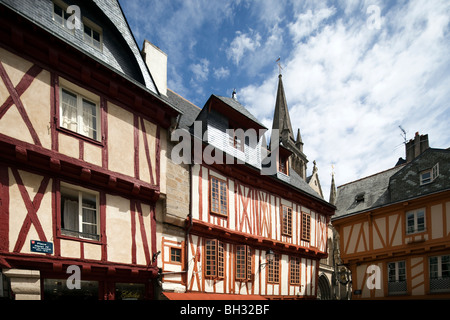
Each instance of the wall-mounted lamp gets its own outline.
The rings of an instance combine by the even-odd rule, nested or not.
[[[158,256],[161,252],[162,251],[157,251],[159,252],[154,253],[152,257],[152,262],[155,262]]]
[[[266,252],[265,256],[266,258],[266,262],[261,264],[260,265],[260,269],[273,261],[274,257],[274,251],[273,253],[272,249],[268,249]]]

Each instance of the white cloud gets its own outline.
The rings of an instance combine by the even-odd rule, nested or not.
[[[193,64],[190,65],[189,68],[194,75],[196,81],[205,81],[208,79],[209,71],[209,60],[204,58],[202,59],[201,59],[199,63]]]
[[[335,8],[322,8],[316,11],[308,10],[304,13],[298,15],[297,20],[293,23],[289,23],[289,29],[292,35],[295,42],[301,41],[303,39],[311,35],[322,25],[325,20],[334,15],[336,11]]]
[[[238,66],[243,56],[248,52],[252,52],[261,46],[261,37],[259,33],[250,30],[250,33],[243,33],[239,31],[236,32],[236,36],[231,42],[229,47],[226,52],[227,58],[233,61]]]
[[[227,68],[221,67],[219,68],[214,68],[213,70],[215,79],[223,79],[229,76],[230,74],[230,70]]]
[[[321,7],[298,8],[297,19],[288,25],[289,34],[296,45],[287,58],[283,72],[283,79],[294,132],[299,126],[304,143],[304,151],[309,160],[308,171],[312,171],[312,160],[317,161],[325,198],[329,195],[331,164],[335,163],[336,181],[338,185],[393,167],[400,156],[405,156],[398,124],[407,129],[408,139],[413,137],[415,132],[428,133],[431,146],[447,148],[450,144],[447,126],[450,120],[449,93],[448,89],[450,65],[449,51],[450,47],[449,31],[450,3],[446,1],[435,2],[411,1],[401,5],[393,4],[389,8],[381,6],[381,28],[371,30],[366,27],[366,5],[359,6],[354,3],[343,8]],[[254,84],[240,90],[240,98],[259,119],[273,118],[273,114],[277,77],[275,72],[259,85]],[[440,147],[432,142],[445,140]]]

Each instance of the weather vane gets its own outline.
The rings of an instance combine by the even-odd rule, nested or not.
[[[276,60],[279,70],[279,75],[281,75],[283,69],[280,62],[281,58],[280,57]]]

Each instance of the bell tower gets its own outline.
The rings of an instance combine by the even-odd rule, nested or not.
[[[303,152],[303,143],[299,128],[295,140],[294,137],[286,99],[281,72],[278,77],[279,79],[274,113],[272,131],[278,130],[280,139],[280,143],[292,153],[289,159],[290,168],[295,171],[299,176],[306,180],[306,166],[308,161],[306,156]]]

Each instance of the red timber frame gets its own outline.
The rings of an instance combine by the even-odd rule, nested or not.
[[[68,45],[4,6],[0,4],[0,29],[1,47],[33,63],[15,87],[0,61],[0,78],[8,90],[9,96],[0,107],[0,121],[12,105],[16,106],[33,140],[33,144],[0,134],[0,267],[40,269],[42,277],[66,276],[64,266],[75,264],[82,267],[83,278],[107,279],[100,298],[109,299],[114,298],[114,288],[109,286],[111,279],[122,280],[132,278],[147,283],[147,297],[152,295],[148,279],[156,277],[158,269],[153,257],[157,250],[155,206],[160,194],[160,129],[170,127],[171,119],[179,113],[142,86],[125,79],[109,68]],[[66,238],[60,231],[60,181],[82,186],[99,192],[100,241],[79,239],[81,258],[61,258],[60,240]],[[59,80],[60,76],[100,96],[101,141],[96,141],[59,127]],[[134,114],[135,173],[133,177],[108,170],[107,104],[108,100]],[[106,193],[121,196],[130,199],[132,246],[132,264],[108,262],[106,246]],[[51,150],[44,148],[21,101],[21,96],[44,69],[50,73],[50,115]],[[20,253],[31,226],[36,229],[40,241],[48,241],[37,215],[43,196],[50,188],[52,195],[52,208],[54,255],[37,255]],[[19,235],[10,253],[9,220],[9,187],[11,176],[15,180],[27,210]],[[58,134],[68,134],[79,138],[79,155],[78,159],[59,153]],[[19,169],[43,176],[38,191],[32,199],[26,190]],[[84,146],[87,142],[102,147],[101,167],[84,161]],[[150,174],[150,182],[139,180],[139,141],[142,138]],[[84,259],[84,245],[91,242],[101,244],[101,260]],[[136,228],[139,228],[144,248],[146,266],[136,264]],[[156,124],[156,137],[155,150],[150,151],[144,120]],[[151,225],[151,235],[147,234],[144,226],[142,204],[150,205]],[[150,152],[155,152],[156,164],[150,161]],[[138,126],[143,130],[140,137]],[[154,166],[155,176],[151,173]]]

